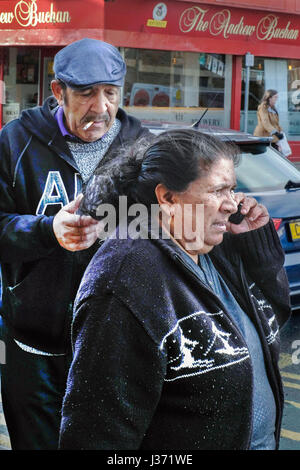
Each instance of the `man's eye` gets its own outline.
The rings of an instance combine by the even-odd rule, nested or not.
[[[85,90],[87,91],[83,91],[79,93],[79,96],[83,98],[86,98],[91,96],[93,92],[92,90]]]

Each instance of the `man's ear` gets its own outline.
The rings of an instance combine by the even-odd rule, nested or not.
[[[64,97],[63,90],[60,84],[57,80],[52,80],[51,83],[51,88],[52,92],[56,99],[60,107],[64,105]]]

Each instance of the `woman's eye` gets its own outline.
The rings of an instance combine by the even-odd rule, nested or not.
[[[219,197],[223,196],[224,195],[229,193],[231,197],[235,197],[234,196],[235,191],[233,190],[229,190],[226,188],[222,188],[214,190],[214,194]]]

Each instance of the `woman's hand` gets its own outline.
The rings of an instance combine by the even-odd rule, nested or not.
[[[238,234],[257,229],[267,224],[269,220],[269,215],[268,211],[264,205],[258,203],[256,199],[252,197],[247,196],[243,193],[239,192],[234,195],[237,204],[242,204],[241,209],[241,214],[244,215],[244,218],[240,224],[234,224],[228,221],[227,226],[227,231],[233,234]]]

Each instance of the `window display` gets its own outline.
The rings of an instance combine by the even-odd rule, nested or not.
[[[192,123],[199,119],[204,112],[208,108],[202,122],[209,125],[222,126],[229,126],[231,91],[231,57],[220,54],[212,54],[188,52],[135,49],[124,48],[123,52],[127,66],[127,73],[124,94],[123,104],[128,112],[139,118],[154,121],[180,121]]]
[[[257,108],[263,96],[265,90],[274,89],[278,91],[278,100],[276,104],[276,108],[280,116],[280,123],[284,130],[289,140],[298,141],[300,138],[300,60],[255,57],[254,64],[250,71],[249,97],[248,112],[248,132],[252,133],[257,125],[257,115],[256,117]],[[241,129],[243,129],[244,117],[244,100],[245,78],[245,65],[243,61],[241,113]]]
[[[5,104],[3,104],[3,125],[13,119],[17,118],[23,109],[37,105],[38,101],[38,92],[39,86],[38,82],[39,60],[39,48],[21,47],[13,47],[4,49],[4,80],[6,93],[5,94]]]

